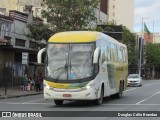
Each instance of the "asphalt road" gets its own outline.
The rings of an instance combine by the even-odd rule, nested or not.
[[[91,102],[66,101],[62,106],[56,106],[53,101],[54,100],[45,100],[42,95],[38,95],[22,97],[17,98],[5,99],[1,99],[0,102],[0,111],[81,111],[83,116],[83,111],[123,111],[160,111],[160,80],[143,80],[143,84],[142,87],[128,87],[128,88],[124,93],[122,98],[121,99],[105,98],[104,102],[103,104],[99,106],[95,105]],[[86,118],[82,117],[78,117],[76,118],[77,115],[75,113],[74,117],[65,117],[48,118],[46,119],[59,120],[63,120],[61,119],[69,120],[73,120],[78,119],[83,120],[81,119],[94,120],[92,119],[98,120],[96,119],[106,120],[123,119],[121,120],[130,119],[136,119],[136,117],[132,117],[128,118],[124,117],[115,117],[117,118],[111,117],[99,117],[101,118],[95,117],[94,118],[88,117]],[[141,120],[145,119],[150,120],[150,117],[140,117],[137,119]],[[156,120],[159,118],[152,118]],[[13,118],[17,120],[19,118]]]

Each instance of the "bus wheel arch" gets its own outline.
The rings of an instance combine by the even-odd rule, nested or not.
[[[112,97],[118,99],[122,98],[123,94],[124,87],[123,80],[120,80],[119,86],[119,90],[118,93],[117,93],[111,96],[114,96]]]
[[[124,85],[125,87],[124,82],[124,80],[121,80],[120,83],[122,87],[123,92],[125,90]]]
[[[97,105],[101,105],[103,103],[104,93],[104,83],[102,83],[100,90],[100,97],[99,98],[95,100],[95,104]]]

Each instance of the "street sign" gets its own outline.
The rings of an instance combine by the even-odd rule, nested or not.
[[[28,63],[29,59],[28,61],[29,53],[27,52],[22,52],[22,64],[28,65]]]

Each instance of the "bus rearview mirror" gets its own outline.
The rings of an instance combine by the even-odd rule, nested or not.
[[[93,61],[93,63],[98,63],[99,53],[100,53],[100,49],[101,48],[97,47],[94,52]]]
[[[42,55],[44,51],[45,53],[46,48],[42,48],[38,53],[37,58],[38,63],[42,63]]]

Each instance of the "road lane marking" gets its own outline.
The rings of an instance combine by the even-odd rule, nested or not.
[[[103,104],[101,105],[114,106],[160,106],[160,104]]]
[[[149,97],[142,100],[136,103],[137,105],[142,103],[143,102],[147,100],[160,93],[160,91],[157,92]]]
[[[129,89],[123,92],[127,92],[138,88],[131,88],[133,89]]]

